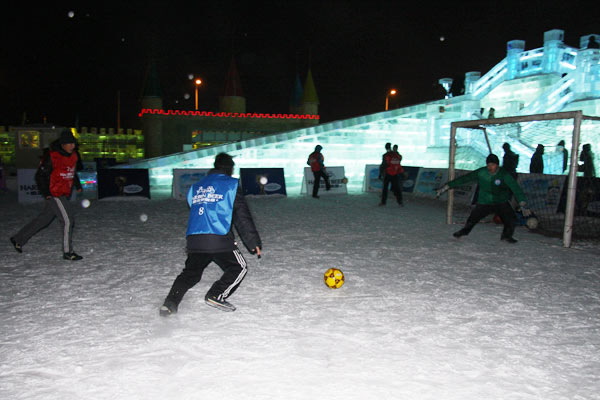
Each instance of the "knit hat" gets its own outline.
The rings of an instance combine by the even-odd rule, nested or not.
[[[489,154],[487,158],[486,159],[486,164],[493,163],[499,165],[499,158],[494,154]]]
[[[230,168],[234,166],[234,162],[232,156],[226,153],[219,153],[215,158],[214,164],[215,168],[220,169],[222,169],[228,167]]]
[[[62,145],[63,144],[76,143],[76,140],[70,130],[66,129],[62,131],[59,139],[59,143]]]

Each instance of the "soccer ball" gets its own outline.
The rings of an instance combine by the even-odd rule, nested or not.
[[[502,224],[503,223],[502,219],[499,215],[495,214],[497,215],[494,215],[493,219],[494,223],[498,224]]]
[[[538,221],[537,218],[533,217],[531,217],[526,220],[526,225],[528,229],[533,230],[537,229],[538,225]]]
[[[342,271],[336,268],[330,268],[325,272],[324,277],[324,281],[327,286],[332,289],[336,289],[341,287],[344,283],[344,275]]]

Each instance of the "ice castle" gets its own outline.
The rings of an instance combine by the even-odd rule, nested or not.
[[[318,143],[322,146],[327,166],[345,166],[349,193],[362,191],[366,164],[380,164],[385,142],[397,143],[405,165],[438,168],[448,167],[450,124],[455,121],[491,118],[490,109],[496,118],[564,111],[582,110],[585,115],[600,116],[600,50],[597,45],[600,41],[600,35],[593,34],[580,37],[579,49],[564,44],[564,30],[554,29],[544,33],[544,45],[540,48],[526,51],[524,40],[507,41],[506,57],[486,73],[472,71],[465,74],[465,93],[454,97],[449,93],[446,98],[402,108],[265,136],[257,138],[149,159],[123,166],[130,168],[148,168],[152,189],[168,189],[171,185],[173,168],[211,168],[216,154],[226,152],[236,157],[236,168],[283,168],[288,194],[300,194],[306,158]],[[439,83],[449,92],[452,80],[443,77]],[[591,146],[596,150],[600,144],[600,131]],[[500,148],[494,150],[498,154],[502,154]]]

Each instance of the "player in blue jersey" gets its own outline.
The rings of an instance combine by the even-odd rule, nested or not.
[[[247,272],[247,264],[235,241],[232,227],[235,226],[238,233],[249,252],[260,257],[261,253],[262,243],[245,200],[238,180],[232,177],[234,163],[232,157],[224,152],[215,157],[214,167],[206,177],[191,186],[187,199],[190,209],[187,231],[187,248],[188,256],[183,270],[175,280],[160,310],[160,316],[167,316],[177,312],[179,304],[187,291],[200,281],[205,268],[213,261],[223,270],[222,276],[211,286],[205,297],[206,304],[224,311],[234,311],[235,307],[226,300],[237,288]]]

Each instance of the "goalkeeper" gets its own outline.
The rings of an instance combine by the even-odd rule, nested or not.
[[[486,166],[478,169],[447,183],[435,191],[438,197],[449,189],[457,187],[472,181],[478,181],[479,191],[476,207],[472,211],[464,227],[452,235],[457,238],[468,235],[475,225],[486,216],[492,214],[498,214],[502,220],[504,228],[500,239],[512,244],[518,242],[513,237],[514,232],[517,221],[515,213],[509,202],[513,194],[517,200],[523,216],[528,217],[532,212],[526,208],[526,198],[520,186],[510,173],[499,167],[499,158],[491,153],[486,160]]]

